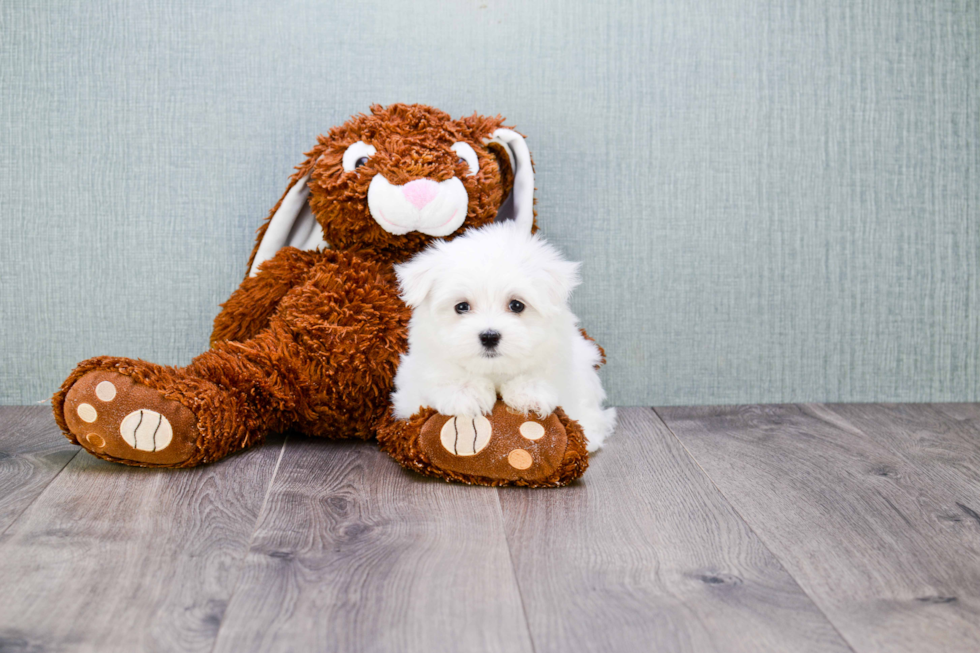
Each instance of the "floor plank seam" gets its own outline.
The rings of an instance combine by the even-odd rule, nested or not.
[[[514,580],[521,606],[522,614],[524,618],[525,626],[531,647],[532,653],[536,653],[536,647],[527,612],[519,577],[518,577],[511,544],[505,525],[505,520],[500,499],[500,489],[495,487],[494,491],[495,501],[503,530],[504,539],[507,547],[508,555]]]
[[[234,588],[228,598],[225,611],[222,615],[221,622],[216,630],[213,642],[209,652],[213,653],[219,639],[226,620],[227,610],[231,605],[240,588],[246,560],[253,544],[255,536],[265,514],[270,496],[285,450],[289,436],[285,436],[278,457],[266,489],[261,506],[254,523],[253,528],[240,560],[237,572],[238,576]]]
[[[44,487],[17,515],[0,533],[0,539],[2,539],[6,532],[18,522],[24,515],[38,500],[48,489],[51,485],[60,475],[63,471],[75,458],[81,451],[80,447],[51,478]]]
[[[782,558],[776,554],[762,536],[736,507],[711,477],[681,439],[677,435],[667,422],[653,406],[649,408],[679,444],[711,485],[716,490],[726,503],[745,525],[779,564],[800,590],[820,612],[845,644],[849,647],[852,652],[857,653],[855,646],[844,634],[813,595],[804,588],[796,577],[786,565]]]

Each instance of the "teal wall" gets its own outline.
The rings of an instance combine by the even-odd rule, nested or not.
[[[283,190],[287,176],[318,133],[377,102],[423,102],[458,114],[501,113],[526,134],[537,164],[540,219],[545,234],[584,266],[585,283],[573,299],[584,324],[609,352],[604,382],[617,405],[811,401],[978,401],[980,395],[980,4],[973,0],[714,1],[376,1],[211,3],[3,0],[0,17],[0,402],[31,403],[46,399],[79,359],[108,353],[182,365],[205,347],[216,310],[241,279],[254,230]]]

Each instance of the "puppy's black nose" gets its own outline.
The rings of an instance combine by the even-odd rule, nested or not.
[[[479,334],[480,341],[485,348],[490,349],[495,348],[501,339],[501,335],[499,332],[492,330],[488,330]]]

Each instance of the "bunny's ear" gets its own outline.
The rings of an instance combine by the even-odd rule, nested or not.
[[[499,143],[507,153],[514,175],[514,180],[512,192],[499,208],[495,222],[514,220],[526,233],[531,233],[534,222],[534,173],[530,155],[523,136],[510,129],[500,128],[494,131],[487,143]]]
[[[308,200],[310,190],[308,184],[309,176],[315,164],[315,160],[304,167],[305,174],[292,181],[273,213],[260,228],[249,262],[248,277],[256,276],[260,264],[274,257],[279,250],[285,247],[294,247],[304,250],[313,250],[329,247],[323,237],[322,230],[311,209]]]

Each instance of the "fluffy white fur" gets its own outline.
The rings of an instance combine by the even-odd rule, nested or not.
[[[446,415],[472,416],[490,413],[499,393],[505,403],[516,410],[545,417],[559,406],[583,427],[591,451],[597,450],[615,427],[616,409],[602,407],[605,395],[595,368],[601,357],[595,344],[583,337],[568,304],[570,292],[579,283],[578,264],[564,260],[558,251],[539,237],[530,235],[512,222],[502,222],[471,231],[451,241],[439,241],[406,263],[396,267],[402,298],[414,311],[409,326],[409,352],[403,356],[395,378],[394,415],[403,420],[418,412],[421,407],[431,407]],[[499,344],[490,349],[479,337],[490,330],[500,334]],[[460,315],[454,308],[465,301],[470,309]],[[513,299],[525,306],[520,314],[512,310]]]

